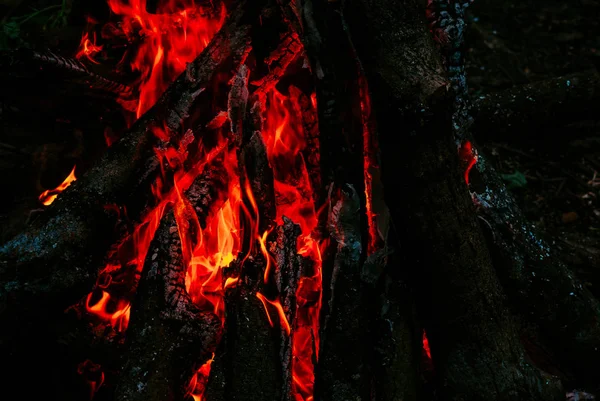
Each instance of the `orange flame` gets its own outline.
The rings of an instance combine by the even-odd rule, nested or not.
[[[477,162],[478,158],[477,151],[473,147],[471,141],[465,141],[459,148],[459,157],[462,163],[465,165],[464,178],[467,185],[468,186],[470,182],[469,175],[472,168]]]
[[[274,301],[268,300],[265,296],[258,292],[257,291],[256,295],[263,304],[269,322],[272,328],[274,325],[273,321],[268,310],[267,303],[275,307],[277,311],[279,316],[279,320],[287,334],[290,335],[291,329],[282,306],[279,300]]]
[[[428,358],[431,359],[431,353],[429,344],[428,339],[426,335],[425,331],[423,331],[423,335],[422,340],[423,349],[425,352]]]
[[[94,58],[95,55],[103,49],[103,47],[101,44],[100,46],[96,45],[96,32],[92,33],[92,40],[89,39],[89,33],[87,32],[83,34],[80,44],[78,52],[75,57],[78,59],[84,58],[93,63],[99,64]]]
[[[75,170],[76,166],[74,166],[71,172],[60,185],[53,189],[44,191],[39,196],[39,200],[43,205],[48,206],[54,202],[58,195],[62,192],[69,186],[70,186],[73,181],[76,181]]]

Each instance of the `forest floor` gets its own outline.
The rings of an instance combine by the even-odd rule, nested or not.
[[[488,141],[483,134],[476,138],[493,161],[528,219],[547,235],[546,237],[553,246],[573,251],[564,253],[578,269],[578,275],[596,296],[600,295],[600,167],[600,124],[596,121],[584,121],[562,127],[558,120],[554,130],[542,133],[532,133],[531,138],[523,135],[516,139]],[[471,93],[474,98],[491,92],[558,76],[597,69],[600,64],[600,20],[595,16],[600,15],[600,0],[577,0],[566,2],[559,0],[507,0],[503,1],[477,0],[469,9],[467,44],[467,75]]]

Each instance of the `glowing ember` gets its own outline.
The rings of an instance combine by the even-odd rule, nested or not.
[[[48,206],[54,202],[58,195],[62,192],[69,186],[70,186],[73,181],[76,181],[75,170],[76,166],[74,166],[71,172],[60,185],[53,189],[44,191],[39,196],[39,200],[43,205]]]
[[[367,83],[365,78],[361,76],[359,80],[361,109],[363,129],[363,155],[365,195],[366,203],[366,212],[369,236],[367,253],[371,256],[377,249],[378,236],[376,220],[376,216],[373,211],[373,191],[372,184],[373,180],[371,170],[379,168],[376,159],[375,153],[377,150],[376,137],[371,122],[371,106]]]
[[[78,365],[77,371],[79,375],[81,375],[89,387],[90,391],[89,396],[90,401],[96,392],[100,389],[104,382],[105,377],[100,365],[94,363],[88,359]]]
[[[459,157],[461,161],[465,166],[464,178],[467,185],[469,185],[469,174],[473,166],[477,163],[478,157],[476,150],[472,147],[472,143],[469,141],[467,141],[461,145],[459,149]]]
[[[428,339],[426,335],[425,331],[423,331],[423,335],[422,340],[423,349],[425,352],[428,358],[431,359],[431,354]]]
[[[98,64],[98,63],[94,58],[95,55],[102,50],[103,46],[96,46],[96,35],[94,32],[92,35],[92,40],[89,39],[89,33],[85,32],[83,36],[80,43],[79,50],[75,57],[78,59],[84,58],[93,63]]]

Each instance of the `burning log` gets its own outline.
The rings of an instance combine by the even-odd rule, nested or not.
[[[185,286],[185,268],[178,229],[173,212],[168,212],[164,218],[149,249],[135,299],[133,303],[131,324],[127,334],[128,348],[121,374],[121,380],[116,390],[118,401],[183,399],[188,390],[188,384],[199,367],[210,358],[216,347],[221,333],[221,323],[217,316],[211,313],[201,313],[191,300]]]
[[[573,122],[597,118],[596,106],[600,100],[600,75],[597,71],[592,70],[535,82],[488,94],[474,102],[472,110],[474,121],[472,128],[473,135],[482,141],[490,139],[515,140],[525,136],[529,138],[545,138],[547,132],[555,128],[557,124],[566,125]]]
[[[286,319],[294,329],[296,324],[297,304],[296,294],[298,289],[298,284],[301,276],[304,275],[307,268],[308,259],[300,256],[297,252],[297,243],[301,230],[299,225],[293,223],[290,219],[283,217],[284,224],[277,227],[277,236],[276,245],[274,251],[274,259],[276,267],[276,284],[281,303]],[[282,336],[281,355],[281,361],[283,369],[283,395],[282,400],[293,400],[292,387],[293,379],[292,375],[293,337],[295,330],[291,330],[289,334]]]
[[[252,401],[259,399],[279,400],[283,386],[278,335],[279,330],[273,330],[279,323],[278,314],[271,305],[263,301],[258,295],[267,262],[263,257],[245,260],[242,276],[234,287],[227,290],[225,299],[226,311],[225,334],[215,356],[205,394],[205,399],[215,401],[230,399]]]
[[[104,206],[114,204],[125,206],[130,217],[135,220],[152,197],[150,187],[160,173],[160,161],[153,148],[166,145],[154,134],[165,125],[173,141],[190,126],[194,126],[193,110],[203,110],[213,98],[203,95],[222,71],[242,62],[250,49],[250,21],[260,7],[254,3],[251,7],[242,0],[231,13],[228,20],[206,49],[170,87],[160,99],[131,129],[126,136],[108,150],[107,154],[74,185],[64,192],[54,205],[29,229],[0,248],[0,296],[5,314],[14,307],[24,310],[34,307],[39,315],[39,308],[46,306],[60,309],[72,304],[91,287],[97,277],[97,269],[107,249],[115,239],[114,227],[118,217],[107,211]],[[36,300],[43,295],[47,302],[41,304]]]
[[[392,1],[380,2],[376,5],[364,0],[354,0],[346,3],[344,14],[372,91],[381,141],[383,182],[396,185],[399,174],[403,177],[401,185],[403,196],[398,198],[386,194],[396,226],[404,228],[400,239],[405,249],[420,250],[411,256],[412,284],[417,292],[418,309],[428,334],[439,387],[447,399],[481,399],[485,398],[506,399],[510,393],[514,399],[559,399],[564,396],[553,380],[543,376],[524,361],[524,354],[511,318],[503,305],[504,300],[497,280],[463,180],[459,172],[448,106],[454,100],[446,94],[447,83],[433,43],[423,24],[421,2],[414,0],[399,7]],[[402,147],[395,145],[398,110],[402,110],[403,131],[414,135],[404,135]]]
[[[369,391],[368,384],[369,380],[366,370],[367,337],[366,332],[366,313],[363,292],[361,288],[361,256],[362,252],[360,222],[360,202],[357,192],[350,184],[338,190],[335,199],[331,199],[328,222],[331,237],[336,241],[337,247],[331,281],[331,290],[328,302],[328,311],[321,329],[321,346],[316,376],[315,391],[323,401],[368,399]]]

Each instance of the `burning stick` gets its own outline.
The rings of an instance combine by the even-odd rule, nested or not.
[[[26,309],[30,303],[40,313],[39,307],[64,308],[72,304],[92,286],[97,277],[96,269],[105,255],[105,251],[115,239],[114,227],[118,217],[106,212],[104,206],[110,204],[125,205],[130,217],[136,219],[153,197],[150,187],[160,173],[160,161],[154,149],[162,144],[154,133],[166,124],[171,141],[177,142],[177,137],[193,124],[192,109],[206,110],[213,97],[200,94],[212,85],[222,71],[231,69],[231,63],[242,63],[250,48],[250,26],[247,22],[248,13],[259,12],[255,7],[247,7],[247,2],[241,1],[231,13],[224,26],[204,51],[169,88],[153,108],[138,121],[124,138],[110,148],[102,159],[78,181],[62,194],[56,205],[29,229],[0,248],[0,291],[3,295],[4,315],[13,308]],[[36,300],[45,295],[47,301],[41,304]]]
[[[366,311],[361,283],[360,262],[362,252],[360,222],[360,203],[357,192],[350,184],[341,189],[331,201],[328,220],[330,234],[337,244],[331,283],[331,292],[328,302],[328,311],[321,330],[321,350],[316,375],[315,392],[324,400],[352,400],[368,398],[368,378],[365,370],[366,346]]]
[[[121,380],[116,391],[118,401],[163,401],[169,399],[183,399],[187,391],[190,380],[200,366],[209,359],[216,347],[221,333],[221,323],[217,316],[211,313],[201,312],[192,302],[185,286],[185,267],[178,229],[173,212],[168,212],[164,218],[149,249],[135,299],[132,306],[132,317],[127,339],[129,345],[121,375]]]

